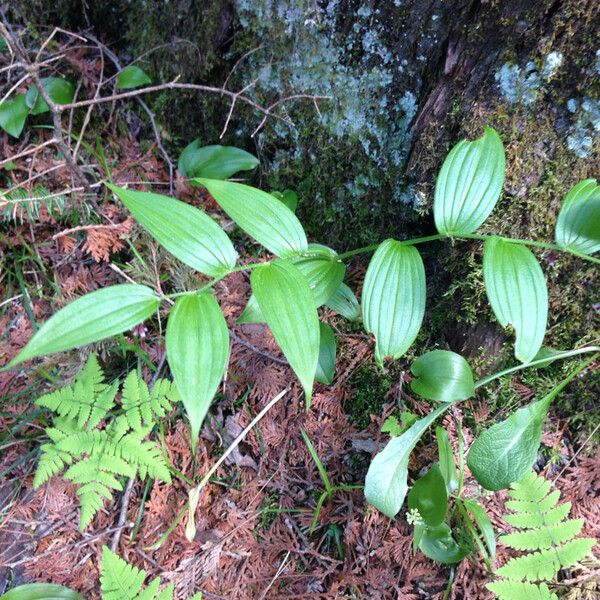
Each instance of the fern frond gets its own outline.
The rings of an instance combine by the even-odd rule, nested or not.
[[[533,550],[549,548],[572,539],[583,529],[584,519],[572,519],[549,526],[542,526],[501,536],[499,539],[506,545],[517,550]]]
[[[518,500],[511,500],[506,502],[505,506],[514,512],[527,513],[542,513],[546,512],[552,508],[555,507],[560,497],[560,491],[556,490],[544,498],[540,501]]]
[[[122,402],[128,422],[134,431],[143,432],[159,418],[163,417],[172,408],[171,401],[177,401],[176,387],[172,383],[164,379],[157,380],[150,392],[145,381],[138,376],[133,370],[127,377],[123,385],[122,396]]]
[[[510,579],[534,581],[541,580],[551,581],[561,568],[570,567],[588,555],[596,541],[588,538],[581,538],[570,541],[559,547],[552,548],[514,558],[510,560],[495,573],[499,575]]]
[[[537,476],[535,472],[531,471],[520,481],[511,485],[511,489],[510,496],[516,500],[523,500],[533,502],[539,502],[548,494],[551,488],[551,482],[542,477]]]
[[[117,445],[116,451],[122,457],[126,457],[127,461],[135,465],[138,470],[140,476],[143,480],[148,475],[153,478],[157,478],[167,483],[171,483],[171,478],[167,463],[160,448],[151,442],[144,442],[134,432],[123,437]]]
[[[104,546],[102,553],[102,564],[101,587],[103,600],[173,600],[174,585],[170,585],[157,595],[160,584],[160,578],[153,579],[143,591],[142,588],[146,575],[145,571],[129,564],[112,552],[108,547]]]
[[[58,450],[54,444],[44,444],[40,447],[42,452],[39,460],[38,465],[33,482],[33,489],[36,489],[55,475],[61,472],[71,461],[71,455],[65,452]]]
[[[538,585],[526,582],[521,582],[505,580],[486,584],[486,588],[493,592],[501,600],[558,600],[557,594],[551,593],[546,584]]]
[[[549,510],[545,513],[516,513],[508,515],[504,515],[504,520],[512,526],[523,529],[536,527],[540,527],[544,525],[551,526],[559,523],[569,515],[572,506],[570,501],[555,507]]]

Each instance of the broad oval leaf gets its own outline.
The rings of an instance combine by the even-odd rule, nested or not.
[[[409,509],[416,509],[424,522],[427,526],[435,526],[440,524],[444,521],[448,507],[448,500],[445,481],[436,463],[427,472],[426,474],[417,480],[411,489],[408,495],[408,505]]]
[[[327,323],[320,322],[320,341],[319,354],[315,378],[317,382],[329,385],[332,383],[335,371],[336,351],[336,342],[333,330]]]
[[[60,310],[44,323],[20,353],[10,362],[9,367],[32,358],[83,346],[126,331],[150,317],[158,308],[160,299],[153,290],[146,286],[134,284],[120,284],[107,287],[87,294],[73,301]]]
[[[568,193],[561,208],[557,221],[555,235],[556,242],[563,248],[590,255],[600,250],[600,186],[596,185],[596,179],[588,179],[578,183]]]
[[[485,126],[484,135],[475,141],[462,140],[450,151],[443,164],[436,183],[434,202],[434,218],[436,227],[440,233],[448,235],[471,234],[486,220],[498,201],[505,177],[505,156],[502,142],[496,130]]]
[[[20,136],[29,113],[29,108],[26,103],[26,94],[17,94],[12,100],[6,100],[0,104],[0,127],[13,137],[17,138]]]
[[[351,289],[346,284],[342,282],[331,298],[324,304],[350,321],[354,321],[358,319],[360,315],[360,307],[355,295]]]
[[[483,270],[486,292],[495,315],[502,326],[512,325],[516,334],[515,355],[518,360],[525,363],[532,361],[542,346],[546,328],[548,309],[548,295],[544,275],[538,261],[529,249],[524,246],[498,238],[489,238],[484,245]]]
[[[191,294],[179,298],[172,309],[167,322],[166,341],[167,359],[173,378],[186,410],[190,422],[192,447],[195,448],[200,428],[224,374],[229,359],[229,333],[226,321],[217,301],[211,293],[205,292],[198,294]]]
[[[85,600],[83,596],[73,590],[66,587],[54,584],[42,583],[32,583],[19,586],[0,596],[0,600]]]
[[[433,560],[445,564],[454,564],[461,561],[469,552],[469,549],[458,544],[452,536],[451,528],[446,523],[442,523],[434,527],[426,527],[421,535],[419,543],[419,548],[424,555]]]
[[[40,80],[43,87],[53,102],[60,105],[68,104],[74,100],[75,88],[73,84],[63,78],[51,77],[47,77]],[[46,102],[40,94],[36,86],[32,85],[29,89],[26,95],[26,103],[29,108],[32,115],[37,115],[50,111]]]
[[[241,228],[258,242],[274,254],[281,257],[289,257],[306,250],[308,246],[306,235],[299,220],[291,210],[270,194],[243,184],[212,179],[197,178],[190,180],[206,188],[223,209]]]
[[[369,503],[390,518],[394,518],[401,508],[407,491],[408,463],[411,452],[429,426],[442,414],[449,408],[450,404],[443,404],[425,417],[418,420],[400,436],[392,438],[382,451],[375,456],[368,469],[365,482],[365,497]]]
[[[314,296],[305,277],[296,266],[285,260],[280,259],[254,269],[251,276],[251,285],[261,311],[270,329],[295,373],[298,377],[304,389],[308,407],[312,397],[312,389],[318,361],[320,341],[319,323]]]
[[[542,427],[549,405],[549,399],[545,398],[517,410],[505,420],[485,430],[472,445],[467,458],[469,468],[479,483],[487,490],[496,491],[507,488],[513,483],[521,479],[531,468],[536,459],[541,440]]]
[[[271,194],[286,205],[292,212],[296,211],[298,203],[298,197],[295,191],[286,188],[283,192],[276,191],[272,191]]]
[[[376,341],[375,358],[380,365],[385,357],[400,358],[412,344],[418,334],[424,315],[426,294],[425,273],[423,263],[419,253],[413,246],[407,246],[391,238],[381,243],[371,260],[365,277],[362,295],[362,311],[364,324],[366,331],[375,335]]]
[[[411,389],[419,395],[427,399],[445,402],[450,402],[469,399],[474,393],[474,385],[473,374],[467,361],[460,355],[450,351],[442,350],[433,350],[417,358],[412,365],[411,370],[415,378],[411,383]]]
[[[259,164],[258,159],[250,153],[235,147],[218,145],[200,146],[200,140],[196,139],[182,150],[178,164],[178,171],[188,178],[197,177],[219,180],[227,179],[240,171],[247,171],[256,168]]]
[[[121,70],[117,75],[116,84],[116,89],[131,89],[140,87],[152,83],[151,79],[146,72],[136,65],[129,65]]]
[[[202,211],[181,201],[159,194],[129,190],[107,184],[129,210],[134,218],[167,250],[177,258],[198,271],[212,277],[218,277],[230,271],[236,264],[237,254],[228,236],[215,221]]]

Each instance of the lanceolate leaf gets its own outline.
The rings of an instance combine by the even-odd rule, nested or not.
[[[497,238],[491,238],[486,241],[484,248],[483,265],[484,278],[487,295],[495,315],[502,326],[512,325],[516,332],[515,355],[517,359],[525,363],[532,361],[542,346],[546,327],[548,308],[548,295],[544,275],[536,258],[525,246]]]
[[[424,266],[421,258],[415,247],[403,245],[395,240],[389,239],[380,244],[370,263],[365,277],[362,295],[362,311],[365,329],[375,335],[376,341],[375,355],[377,362],[381,364],[385,357],[399,358],[406,352],[418,334],[424,315],[426,291]]]
[[[235,266],[237,254],[229,238],[216,222],[202,211],[176,199],[154,193],[134,191],[107,184],[129,210],[133,216],[154,238],[178,259],[200,272],[213,277],[226,273]]]
[[[443,404],[425,417],[415,422],[405,433],[392,439],[382,451],[378,453],[372,461],[366,476],[365,485],[365,497],[369,503],[390,518],[394,517],[401,509],[407,490],[408,463],[410,454],[426,430],[451,405]]]
[[[48,94],[53,102],[57,104],[68,104],[74,99],[75,87],[71,83],[64,79],[55,77],[48,77],[41,79],[42,86]],[[31,110],[31,114],[35,115],[44,113],[50,111],[47,103],[39,93],[36,86],[32,84],[26,95],[26,104]]]
[[[305,277],[296,266],[285,260],[277,260],[269,264],[254,269],[251,278],[251,285],[262,313],[267,323],[288,361],[298,377],[304,389],[308,405],[310,405],[313,384],[318,361],[320,341],[319,324],[314,296]]]
[[[249,186],[238,183],[201,178],[190,180],[206,188],[224,210],[242,229],[275,255],[282,257],[288,257],[303,251],[307,250],[307,241],[305,233],[298,219],[290,209],[270,194]]]
[[[596,185],[596,179],[587,179],[574,186],[567,195],[559,214],[556,226],[555,238],[557,243],[564,248],[587,254],[592,254],[600,250],[600,186]]]
[[[117,76],[116,85],[116,89],[131,89],[140,87],[152,83],[151,79],[146,72],[136,65],[129,65],[120,71]]]
[[[38,583],[32,583],[19,586],[0,596],[0,600],[84,600],[83,596],[73,590],[56,584]]]
[[[492,523],[483,507],[479,503],[472,499],[463,499],[462,502],[475,521],[481,533],[487,547],[491,559],[494,560],[496,552],[496,543],[494,529]]]
[[[332,328],[327,324],[320,322],[320,342],[319,355],[315,378],[319,382],[328,385],[332,383],[335,371],[336,349],[336,340]]]
[[[448,402],[467,399],[474,394],[474,380],[469,364],[462,356],[453,352],[442,350],[433,350],[419,357],[413,362],[411,369],[416,378],[411,382],[411,387],[414,392],[427,399]]]
[[[436,227],[440,233],[450,235],[468,234],[474,232],[486,219],[492,211],[501,193],[505,174],[505,157],[502,142],[496,131],[486,126],[483,137],[471,142],[463,139],[450,152],[444,162],[436,183],[434,205],[434,216]]]
[[[225,319],[213,294],[206,293],[192,294],[178,298],[170,314],[167,325],[166,338],[167,360],[177,388],[186,410],[190,422],[192,435],[192,447],[195,447],[200,428],[226,369],[229,356],[229,333]]]
[[[329,307],[347,319],[353,321],[357,320],[360,315],[360,307],[355,295],[352,291],[346,284],[342,282],[331,298],[325,303]]]
[[[123,332],[149,318],[157,310],[160,300],[152,289],[142,285],[130,284],[123,284],[110,286],[83,296],[68,304],[46,321],[24,348],[10,363],[11,367],[25,360],[86,345]]]
[[[438,448],[439,464],[440,470],[444,479],[448,493],[452,493],[458,488],[458,474],[454,457],[453,449],[450,443],[448,435],[446,431],[443,427],[436,427],[436,436]]]
[[[178,163],[178,169],[185,177],[201,177],[220,180],[229,178],[239,171],[251,170],[257,167],[259,163],[258,159],[251,154],[241,149],[229,146],[213,145],[201,147],[200,140],[196,139],[183,150]]]
[[[29,109],[25,101],[25,94],[18,94],[11,100],[6,100],[0,104],[0,127],[13,137],[18,138],[22,131],[26,120],[29,113]]]

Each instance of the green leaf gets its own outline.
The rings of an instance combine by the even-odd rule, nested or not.
[[[407,492],[408,460],[413,449],[429,426],[442,414],[447,410],[450,405],[444,403],[425,417],[417,421],[402,435],[391,440],[382,451],[377,454],[372,461],[366,476],[365,485],[365,496],[368,502],[388,517],[393,518],[400,510]]]
[[[270,193],[285,205],[293,212],[297,211],[298,199],[297,195],[294,191],[286,188],[283,192],[273,191]]]
[[[280,259],[254,269],[251,276],[251,285],[261,311],[270,329],[295,373],[298,377],[304,389],[308,407],[312,397],[312,389],[319,356],[320,338],[319,323],[314,296],[305,277],[296,266],[285,260]]]
[[[537,584],[526,582],[522,582],[510,580],[500,580],[485,584],[486,588],[493,592],[500,600],[558,600],[558,596],[550,591],[548,587],[545,583]]]
[[[320,332],[320,341],[318,362],[315,376],[315,380],[326,385],[330,385],[333,380],[335,371],[336,349],[336,340],[332,328],[327,324],[319,322]]]
[[[453,538],[450,527],[446,523],[442,523],[434,527],[427,527],[423,533],[419,544],[419,548],[424,555],[433,560],[445,564],[454,564],[461,561],[468,553],[468,549],[458,545]]]
[[[521,479],[531,468],[536,459],[541,440],[542,426],[551,400],[547,397],[517,410],[505,420],[487,429],[475,440],[468,454],[467,463],[474,476],[485,489],[496,491],[507,488],[512,483]]]
[[[218,303],[212,294],[206,292],[181,297],[176,302],[168,318],[166,337],[167,360],[177,388],[186,410],[191,426],[192,447],[195,447],[200,428],[224,374],[229,356],[229,333],[227,324]]]
[[[200,272],[213,277],[218,277],[230,271],[236,264],[237,254],[229,238],[216,222],[201,210],[173,198],[153,193],[128,190],[107,183],[109,188],[123,203],[139,223],[162,245],[178,259]]]
[[[448,235],[472,234],[486,219],[495,207],[502,189],[505,173],[505,158],[503,144],[496,131],[489,127],[485,127],[484,136],[474,141],[461,140],[450,152],[444,162],[436,183],[434,203],[434,221],[439,232]]]
[[[462,499],[464,505],[475,521],[483,537],[492,561],[495,559],[496,551],[496,544],[494,528],[484,508],[477,502],[471,499]]]
[[[555,238],[558,245],[566,249],[572,250],[586,254],[592,254],[600,250],[600,186],[596,185],[596,179],[588,179],[580,182],[571,189],[566,197],[559,214],[556,226]]]
[[[41,79],[41,84],[53,102],[60,105],[68,104],[72,102],[75,94],[75,88],[73,84],[63,78],[51,77]],[[46,102],[40,94],[36,86],[32,85],[27,92],[25,101],[32,115],[37,115],[50,111]]]
[[[351,321],[357,320],[360,315],[360,307],[355,295],[352,291],[346,284],[342,282],[331,298],[324,304],[347,319]]]
[[[217,180],[227,179],[240,171],[247,171],[256,168],[259,164],[258,159],[250,153],[235,147],[218,145],[200,146],[200,140],[196,139],[182,150],[178,164],[178,169],[181,174],[189,178],[199,177]]]
[[[426,291],[424,266],[418,251],[414,247],[404,245],[397,241],[389,239],[381,243],[371,260],[365,277],[362,295],[362,311],[364,324],[366,331],[375,335],[376,341],[375,357],[378,363],[382,364],[385,357],[399,358],[407,351],[417,336],[424,316]]]
[[[308,245],[305,232],[295,214],[270,194],[249,186],[238,183],[200,178],[190,180],[206,188],[224,210],[241,228],[258,242],[274,254],[281,257],[288,257],[307,250]]]
[[[18,94],[11,100],[5,100],[0,106],[0,127],[13,137],[18,138],[22,131],[29,112],[29,108],[26,104],[25,98],[25,94]]]
[[[83,596],[71,589],[59,585],[43,583],[33,583],[19,586],[0,596],[0,600],[85,600]]]
[[[121,70],[117,75],[116,84],[116,89],[120,90],[123,89],[131,89],[140,87],[152,83],[151,78],[139,67],[135,65],[129,65]]]
[[[448,508],[448,500],[445,481],[437,464],[434,464],[427,472],[424,476],[417,480],[408,494],[408,505],[409,509],[417,509],[421,517],[427,526],[437,526],[443,522]]]
[[[515,355],[518,360],[525,363],[532,361],[542,346],[546,328],[548,309],[548,295],[544,275],[538,262],[529,249],[524,246],[498,238],[489,238],[484,245],[483,266],[484,279],[487,295],[495,315],[502,326],[512,325],[516,332]]]
[[[83,346],[126,331],[150,317],[158,308],[160,300],[153,290],[146,286],[134,284],[121,284],[107,287],[87,294],[66,305],[45,322],[19,354],[10,362],[9,367],[32,358]]]
[[[438,448],[440,470],[444,479],[448,493],[454,492],[458,487],[458,475],[454,457],[454,453],[445,429],[441,427],[436,427],[436,436]]]
[[[411,389],[419,395],[427,399],[445,402],[451,402],[459,400],[465,400],[474,395],[474,385],[473,374],[467,361],[460,355],[450,351],[440,350],[433,350],[419,357],[413,362],[411,370],[415,378],[411,383]]]

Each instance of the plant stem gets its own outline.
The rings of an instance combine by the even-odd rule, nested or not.
[[[340,254],[336,256],[336,260],[343,260],[359,254],[374,251],[381,243],[376,243]],[[439,240],[448,236],[441,234],[436,234],[428,236],[399,241],[403,245],[416,245],[422,243]]]

